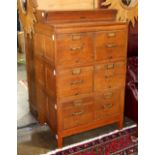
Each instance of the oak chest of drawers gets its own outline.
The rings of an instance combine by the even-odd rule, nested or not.
[[[35,25],[35,32],[32,37],[31,52],[27,49],[27,65],[29,89],[30,108],[32,112],[36,112],[40,123],[47,123],[55,134],[58,142],[58,147],[62,147],[62,141],[64,137],[109,124],[113,123],[117,123],[119,128],[122,128],[123,124],[124,102],[124,94],[126,67],[127,32],[128,34],[127,23],[119,22],[115,22],[116,10],[101,10],[91,11],[63,11],[53,12],[37,11],[36,16],[38,21]]]

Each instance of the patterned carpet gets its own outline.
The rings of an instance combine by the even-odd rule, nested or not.
[[[112,132],[105,135],[100,136],[84,142],[76,144],[60,149],[50,152],[47,154],[45,155],[137,155],[138,153],[138,141],[136,135],[136,125],[133,125],[128,127],[121,129],[123,130],[116,130]]]

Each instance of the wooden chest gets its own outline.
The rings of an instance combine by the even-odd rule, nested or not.
[[[33,36],[31,46],[27,46],[27,66],[29,89],[29,94],[30,108],[33,113],[37,112],[37,116],[40,123],[47,123],[55,134],[58,142],[58,147],[62,147],[62,141],[64,137],[75,134],[112,123],[117,123],[119,128],[122,128],[123,124],[124,102],[124,91],[126,75],[126,56],[128,27],[126,23],[115,21],[116,14],[116,10],[88,10],[86,11],[61,11],[53,12],[37,11],[36,16],[38,21],[35,25],[35,32]],[[27,45],[30,43],[27,39]]]

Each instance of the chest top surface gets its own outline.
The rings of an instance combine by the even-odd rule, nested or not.
[[[36,17],[38,22],[49,23],[49,24],[66,23],[84,22],[101,21],[115,21],[117,12],[117,10],[112,9],[108,9],[102,10],[98,9],[96,10],[85,10],[63,11],[52,11],[38,10],[36,13]]]
[[[116,30],[117,29],[125,28],[123,27],[126,26],[127,28],[127,22],[120,22],[116,21],[116,18],[117,10],[112,9],[108,9],[102,10],[98,9],[96,10],[85,10],[65,11],[52,11],[38,10],[36,13],[37,23],[37,27],[44,29],[51,27],[55,29],[56,29],[57,32],[55,33],[65,33],[73,31],[77,33],[79,32],[88,31],[93,31],[103,29],[103,26],[117,26]]]

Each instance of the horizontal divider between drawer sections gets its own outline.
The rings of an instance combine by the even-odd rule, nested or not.
[[[126,47],[126,45],[122,43],[123,44],[111,43],[103,42],[102,46],[100,47],[105,48],[111,48],[122,47]],[[97,46],[95,47],[99,47],[101,46]]]
[[[93,97],[94,95],[93,91],[92,93],[84,94],[76,96],[64,97],[65,98],[60,97],[62,98],[57,98],[57,102],[59,103],[73,101],[71,100],[76,100],[84,98]]]
[[[63,74],[68,74],[69,72],[69,74],[74,71],[75,71],[75,74],[73,72],[72,75],[79,75],[80,75],[80,73],[84,71],[85,72],[93,71],[94,70],[94,66],[93,65],[89,65],[87,66],[73,67],[69,68],[57,69],[57,74],[60,74],[58,73]],[[78,74],[78,70],[79,70],[79,74]],[[76,73],[77,70],[77,74]]]
[[[58,105],[60,102],[60,104],[64,102],[69,102],[74,100],[83,99],[81,98],[95,97],[97,95],[105,93],[103,92],[114,91],[112,90],[116,91],[114,90],[118,91],[116,90],[120,91],[126,88],[124,87],[126,86],[121,86],[123,87],[117,87],[108,89],[104,89],[101,91],[96,91],[88,94],[84,94],[76,96],[64,97],[65,98],[60,97],[62,98],[57,98]]]
[[[76,33],[89,32],[94,32],[94,33],[102,31],[120,30],[126,30],[127,26],[127,24],[123,23],[121,26],[118,22],[118,25],[116,25],[117,23],[115,22],[111,23],[111,24],[103,22],[95,22],[95,26],[94,27],[94,23],[90,23],[90,24],[86,22],[87,23],[80,23],[80,25],[77,25],[77,23],[73,25],[74,24],[62,25],[64,26],[60,25],[56,26],[55,33],[58,34]]]
[[[56,65],[56,69],[58,70],[65,69],[71,69],[76,68],[87,67],[97,65],[101,65],[102,64],[115,62],[124,61],[126,64],[127,62],[127,61],[125,57],[119,57],[121,58],[112,59],[108,59],[97,61],[93,60],[95,61],[91,63],[81,64],[66,66]]]
[[[108,63],[112,63],[124,61],[125,64],[127,61],[125,57],[119,57],[121,58],[117,58],[113,59],[115,58],[111,59],[108,59],[96,61],[95,60],[94,65],[100,65]]]

